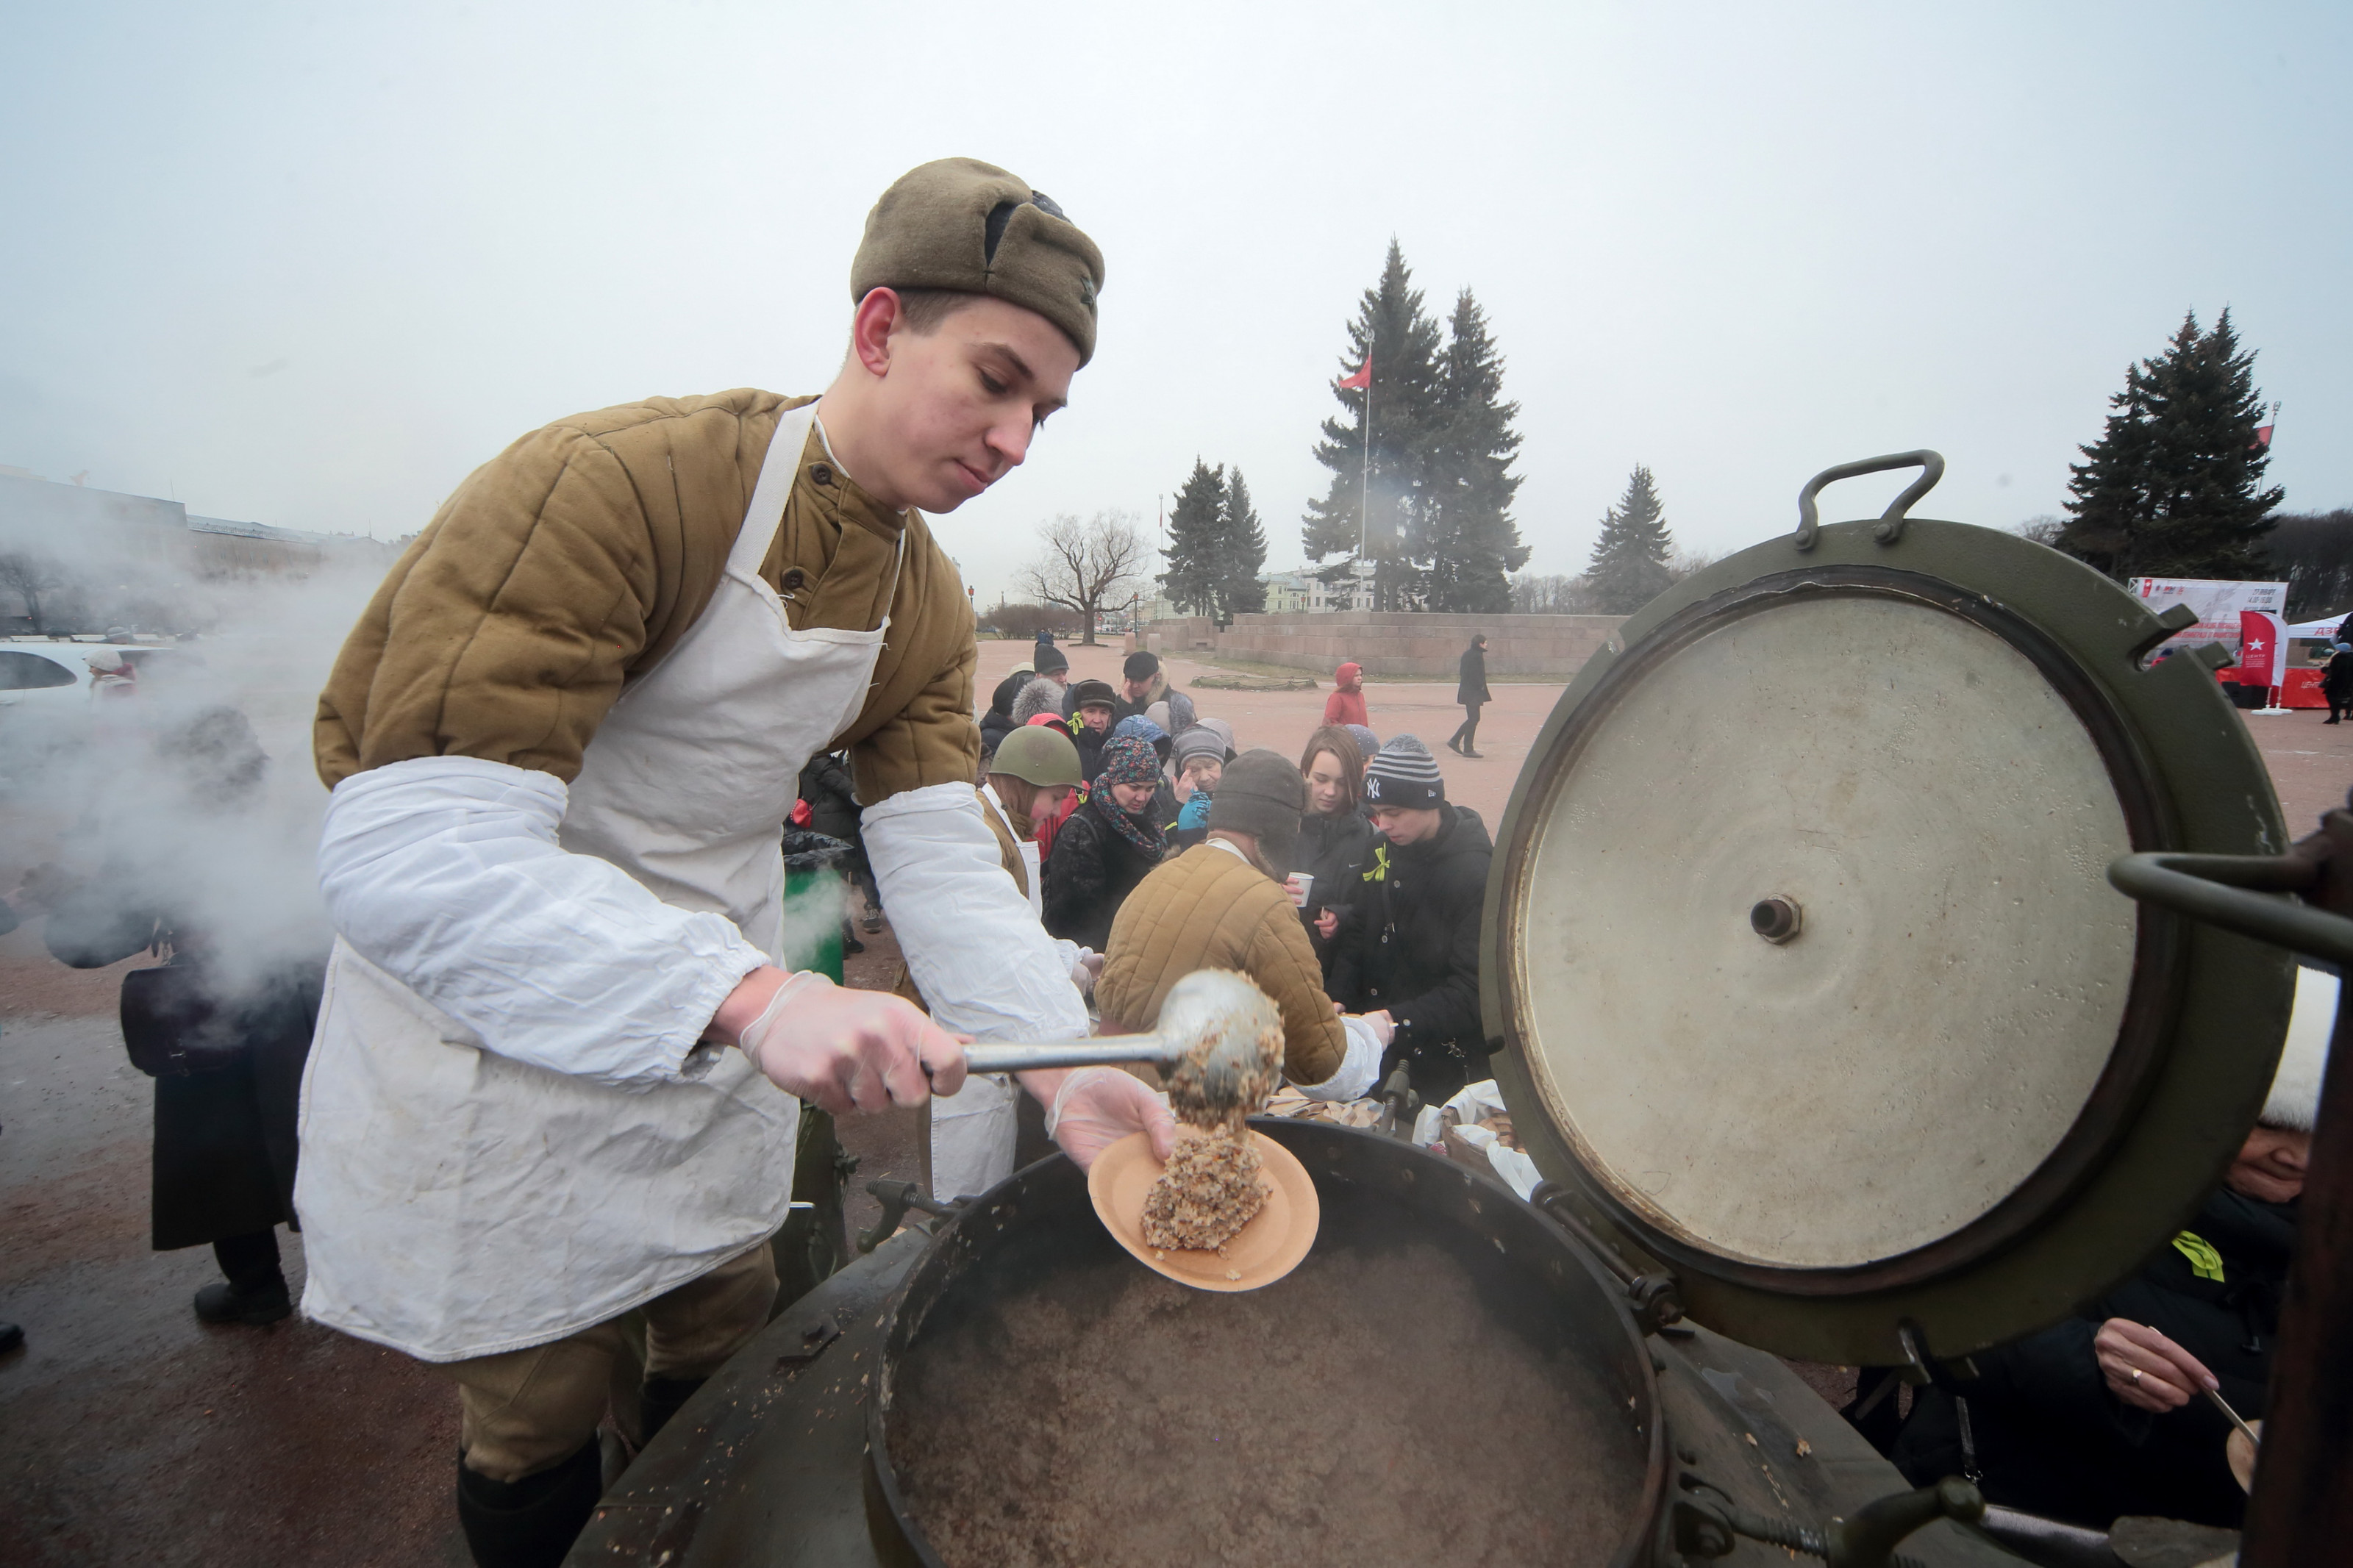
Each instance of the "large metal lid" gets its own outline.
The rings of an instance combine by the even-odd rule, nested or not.
[[[1749,549],[1683,583],[1633,617],[1565,692],[1529,756],[1502,825],[1486,920],[1483,990],[1497,1068],[1529,1152],[1610,1236],[1674,1273],[1692,1317],[1778,1352],[1846,1363],[1903,1361],[1902,1327],[1928,1355],[1956,1356],[2053,1321],[2124,1276],[2183,1222],[2240,1142],[2269,1085],[2293,987],[2280,953],[2136,904],[2106,885],[2108,861],[2137,848],[2276,853],[2285,843],[2266,770],[2208,670],[2189,658],[2141,667],[2168,627],[2099,574],[2025,539],[1949,522],[1911,521],[1841,524]]]

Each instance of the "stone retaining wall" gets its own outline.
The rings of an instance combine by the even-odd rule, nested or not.
[[[1345,612],[1242,615],[1221,632],[1203,617],[1155,621],[1145,626],[1142,645],[1166,654],[1204,656],[1306,670],[1325,678],[1345,659],[1358,662],[1371,678],[1389,679],[1452,679],[1472,634],[1484,633],[1488,639],[1486,667],[1491,678],[1567,679],[1626,618],[1613,616],[1472,615],[1349,611]]]

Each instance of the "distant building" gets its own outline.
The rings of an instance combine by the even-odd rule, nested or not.
[[[184,598],[189,585],[248,580],[304,578],[331,566],[382,572],[403,546],[363,536],[326,535],[251,522],[190,515],[181,502],[50,481],[19,468],[0,468],[0,556],[14,557],[42,595],[42,630],[98,630],[113,619],[164,622],[177,618],[166,606]],[[20,590],[13,595],[0,589],[0,630],[32,630],[31,600]]]
[[[1261,573],[1261,581],[1266,588],[1265,612],[1274,614],[1314,614],[1336,612],[1357,607],[1360,601],[1370,604],[1365,584],[1346,579],[1335,584],[1326,584],[1316,569],[1303,568],[1290,571]]]

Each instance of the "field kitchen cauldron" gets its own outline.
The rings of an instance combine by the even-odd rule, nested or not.
[[[955,1209],[899,1190],[867,1256],[792,1304],[679,1415],[608,1494],[571,1562],[671,1565],[1322,1561],[1343,1540],[1356,1561],[1767,1564],[1809,1552],[1839,1564],[2096,1562],[2105,1538],[1982,1510],[1965,1484],[1913,1490],[1777,1358],[1901,1368],[1913,1381],[1967,1379],[1970,1353],[2056,1321],[2124,1276],[2175,1230],[2233,1154],[2269,1087],[2292,992],[2284,952],[2114,890],[2107,868],[2129,855],[2275,855],[2287,842],[2264,767],[2198,659],[2146,660],[2176,626],[2081,564],[2016,536],[1905,515],[1943,468],[1931,452],[1832,468],[1800,492],[1800,528],[1689,577],[1630,618],[1565,692],[1531,751],[1497,832],[1482,964],[1488,1044],[1521,1141],[1548,1180],[1526,1204],[1493,1179],[1374,1132],[1261,1118],[1315,1180],[1324,1229],[1298,1273],[1256,1293],[1191,1293],[1135,1265],[1102,1229],[1077,1170],[1057,1155]],[[1836,478],[1913,465],[1926,470],[1880,519],[1819,526],[1813,497]],[[939,1222],[887,1237],[911,1200]],[[1352,1541],[1366,1518],[1395,1550]]]

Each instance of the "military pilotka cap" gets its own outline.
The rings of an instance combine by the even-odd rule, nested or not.
[[[1065,331],[1086,364],[1094,351],[1098,297],[1105,271],[1100,251],[1051,199],[1001,168],[974,159],[951,158],[923,164],[896,180],[871,209],[851,271],[852,299],[861,300],[875,288],[944,289],[987,294],[1037,312]]]

